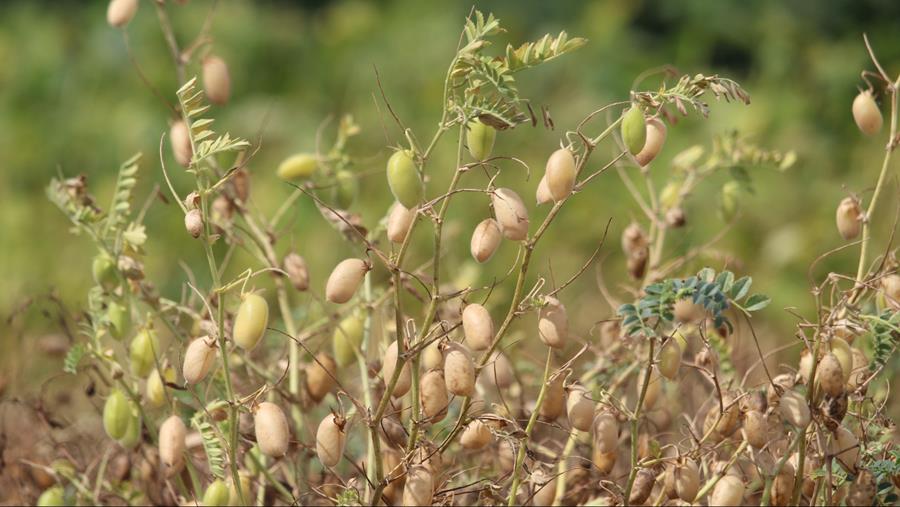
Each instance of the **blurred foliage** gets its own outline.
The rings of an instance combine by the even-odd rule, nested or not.
[[[892,0],[780,1],[588,1],[498,0],[477,3],[480,10],[494,12],[510,31],[500,39],[516,42],[563,30],[589,40],[586,46],[523,77],[518,85],[536,109],[548,107],[557,130],[524,125],[498,136],[495,152],[523,158],[537,175],[563,132],[601,104],[625,98],[636,75],[667,63],[686,73],[721,73],[739,81],[752,95],[752,106],[719,104],[708,121],[688,117],[669,130],[669,140],[653,170],[662,182],[669,159],[683,149],[734,129],[766,148],[797,151],[799,163],[789,172],[759,171],[738,223],[715,248],[737,254],[726,266],[740,276],[752,274],[756,286],[772,297],[761,336],[771,345],[788,343],[795,321],[783,307],[812,311],[807,272],[810,260],[842,243],[834,227],[834,207],[848,191],[869,192],[882,158],[881,141],[860,136],[850,116],[850,103],[861,83],[859,72],[870,67],[861,36],[867,32],[887,69],[900,72],[900,3]],[[403,140],[380,101],[375,68],[395,112],[424,139],[431,135],[440,111],[443,76],[471,4],[460,2],[385,1],[295,2],[221,0],[213,16],[213,51],[228,61],[233,79],[232,103],[212,111],[218,129],[263,144],[251,164],[253,205],[272,213],[292,189],[274,177],[275,166],[292,152],[315,149],[318,135],[329,136],[340,114],[352,113],[363,131],[351,149],[366,162],[361,198],[354,207],[371,226],[385,213],[390,195],[382,171],[391,146]],[[169,112],[141,81],[133,67],[120,32],[105,24],[106,1],[22,1],[0,3],[0,174],[0,308],[4,319],[27,298],[56,290],[67,305],[80,306],[90,282],[90,244],[69,236],[65,219],[44,197],[43,188],[59,170],[69,176],[83,173],[103,203],[111,195],[118,166],[138,150],[144,154],[137,204],[163,181],[157,158],[160,136],[168,129]],[[546,243],[569,246],[541,252],[540,265],[564,279],[591,254],[611,216],[611,239],[640,213],[612,172],[600,178],[557,219]],[[177,297],[185,274],[178,261],[202,266],[202,253],[184,232],[179,208],[157,200],[148,211],[147,271],[162,293]],[[176,86],[173,68],[152,4],[144,0],[127,33],[134,59],[153,86],[173,103]],[[314,286],[321,286],[334,262],[350,252],[306,199],[293,209],[291,242],[310,262]],[[710,199],[695,199],[687,209],[688,227],[670,246],[674,251],[704,242],[721,226]],[[580,329],[587,329],[598,314],[614,315],[597,293],[594,276],[584,276],[569,291],[583,296],[571,311]],[[208,15],[211,1],[193,0],[184,7],[168,4],[179,41],[192,40]],[[56,324],[31,311],[26,325],[0,333],[4,351]],[[451,208],[449,220],[474,225],[489,210],[485,198],[463,196]],[[875,252],[885,247],[897,200],[894,182],[876,220]],[[468,251],[468,229],[449,227],[450,272],[459,272]],[[611,286],[624,279],[624,262],[615,240],[604,247],[604,273]],[[854,273],[857,251],[851,248],[822,262],[815,271],[819,277],[832,270]],[[531,198],[538,178],[525,182],[520,168],[509,165],[499,181]],[[434,178],[447,178],[455,146],[449,141],[438,146],[432,167],[449,166]],[[504,263],[515,256],[515,247],[506,244],[491,268],[502,276]],[[430,242],[422,241],[417,260],[430,255]],[[725,258],[704,261],[723,269]],[[176,174],[175,185],[189,181],[184,174]],[[643,86],[659,86],[652,77]]]

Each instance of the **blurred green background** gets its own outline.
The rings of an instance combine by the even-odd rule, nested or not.
[[[562,30],[590,39],[586,47],[519,77],[523,95],[551,112],[557,130],[525,125],[499,136],[494,152],[524,159],[537,175],[564,132],[602,104],[626,98],[633,79],[646,69],[669,63],[685,73],[717,73],[737,79],[752,95],[752,105],[714,104],[708,121],[691,116],[669,130],[669,140],[653,173],[665,179],[666,161],[685,148],[736,128],[764,147],[798,151],[799,163],[788,172],[754,171],[755,194],[748,195],[742,218],[716,247],[736,254],[736,272],[755,276],[756,287],[774,298],[764,315],[763,336],[770,344],[789,342],[796,319],[781,309],[794,306],[809,315],[811,307],[807,269],[812,259],[842,243],[834,227],[834,208],[849,190],[869,197],[882,157],[884,138],[863,138],[852,121],[849,105],[861,85],[860,70],[871,68],[861,37],[866,31],[888,71],[900,72],[900,1],[572,1],[510,0],[477,2],[476,7],[499,17],[508,31],[500,40],[518,43]],[[217,129],[263,143],[251,166],[254,205],[271,213],[292,190],[273,175],[279,161],[294,152],[314,150],[317,129],[330,117],[322,136],[327,143],[341,114],[352,113],[363,130],[350,149],[363,161],[363,192],[354,207],[372,227],[390,203],[382,170],[391,146],[401,142],[400,134],[376,100],[375,66],[394,110],[424,139],[430,138],[440,113],[441,85],[471,2],[382,1],[292,2],[223,0],[217,3],[211,31],[213,51],[229,63],[234,88],[231,103],[213,109]],[[29,297],[57,290],[67,305],[83,305],[90,278],[91,242],[70,236],[65,218],[44,198],[44,187],[59,170],[70,176],[83,173],[102,204],[108,201],[118,165],[137,151],[144,152],[139,196],[162,182],[157,146],[170,118],[164,106],[142,83],[131,64],[121,33],[105,23],[106,1],[11,1],[0,4],[0,239],[0,310],[4,319]],[[620,232],[639,212],[612,171],[601,177],[559,217],[535,263],[546,273],[550,259],[557,280],[567,278],[591,253],[611,216],[611,239],[604,250],[606,275],[612,287],[625,280],[618,242]],[[185,235],[178,207],[155,203],[148,213],[148,276],[163,294],[177,299],[184,276],[179,259],[204,271],[201,249]],[[353,251],[328,227],[307,199],[294,208],[291,242],[311,263],[314,283],[320,290],[332,265]],[[175,75],[152,4],[143,0],[136,18],[126,29],[135,59],[152,84],[174,102]],[[451,208],[449,273],[455,273],[467,257],[469,229],[489,211],[484,197],[466,195]],[[721,224],[714,215],[716,181],[703,186],[687,207],[689,226],[671,243],[673,247],[710,238]],[[570,308],[582,330],[601,316],[610,316],[590,273],[569,290]],[[185,7],[166,2],[181,44],[194,39],[209,11],[210,1],[191,0]],[[53,329],[54,323],[34,311],[22,318],[27,322],[3,331],[4,356],[22,340]],[[897,200],[895,175],[878,214],[875,251],[883,251]],[[531,201],[538,177],[525,181],[522,170],[509,164],[500,179]],[[831,270],[856,271],[856,248],[830,257],[816,270],[819,277]],[[448,136],[436,151],[433,167],[451,167],[455,143]],[[487,272],[501,274],[516,252],[508,244]],[[430,253],[431,243],[423,239],[415,255],[419,261]],[[184,190],[191,180],[178,169],[175,183]]]

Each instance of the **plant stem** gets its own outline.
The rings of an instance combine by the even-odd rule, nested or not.
[[[521,440],[512,474],[512,484],[509,491],[508,502],[508,506],[516,505],[516,498],[520,482],[519,470],[522,468],[526,452],[527,442],[536,423],[539,415],[540,410],[546,394],[552,359],[552,348],[548,347],[547,355],[542,380],[541,388],[533,410],[525,429],[525,434]]]
[[[637,464],[638,458],[638,430],[641,412],[645,396],[651,380],[655,343],[655,337],[651,337],[646,370],[635,410],[631,418],[631,436],[630,440],[631,454],[631,468],[625,490],[624,495],[624,501],[625,505],[629,505],[629,498],[638,470]]]
[[[560,458],[557,473],[557,481],[555,494],[553,502],[553,506],[561,505],[562,499],[565,494],[567,483],[567,461],[574,449],[578,440],[579,430],[572,428]]]

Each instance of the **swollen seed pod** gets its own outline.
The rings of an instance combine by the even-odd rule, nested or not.
[[[791,497],[793,492],[794,482],[794,468],[789,462],[785,462],[779,474],[778,472],[772,482],[770,493],[771,505],[781,507],[791,505]]]
[[[222,479],[216,479],[209,485],[204,493],[202,500],[203,507],[223,507],[229,505],[230,493],[228,486]]]
[[[682,351],[680,346],[675,339],[669,339],[663,346],[659,354],[659,362],[658,367],[661,374],[671,380],[675,380],[679,370],[682,357]]]
[[[249,476],[242,473],[239,475],[240,492],[234,483],[230,479],[228,483],[229,495],[228,505],[251,505],[255,496],[252,490],[252,484]]]
[[[764,414],[758,410],[749,410],[744,416],[742,427],[742,433],[744,438],[750,446],[756,449],[760,449],[765,446],[769,439],[768,430],[768,422]]]
[[[545,393],[543,402],[540,407],[539,414],[543,420],[550,422],[555,421],[565,411],[566,397],[563,384],[563,376],[560,375],[548,382]]]
[[[389,383],[395,372],[397,364],[399,360],[398,353],[398,341],[393,341],[387,348],[384,354],[381,373],[386,386]],[[403,366],[393,391],[392,396],[398,398],[404,396],[409,390],[411,386],[412,380],[411,370],[409,362],[405,362]]]
[[[325,294],[327,300],[333,303],[342,304],[350,300],[358,289],[370,267],[368,263],[360,259],[354,258],[349,258],[339,263],[334,269],[327,280]]]
[[[619,423],[616,417],[610,411],[603,411],[596,415],[593,422],[593,438],[594,446],[602,453],[607,453],[616,451],[618,444]]]
[[[900,310],[900,274],[893,273],[883,277],[881,280],[881,286],[883,294],[889,306],[896,310]]]
[[[485,380],[500,389],[504,389],[510,387],[515,380],[512,364],[508,358],[502,352],[494,352],[489,361],[481,371],[480,375],[486,375]]]
[[[552,505],[556,494],[557,482],[560,477],[554,474],[550,475],[541,470],[537,470],[532,475],[532,489],[530,505],[539,506],[545,506]]]
[[[184,356],[183,367],[183,376],[187,384],[195,384],[200,382],[204,379],[215,362],[217,355],[217,348],[214,339],[207,336],[203,336],[194,340],[189,344]]]
[[[473,232],[470,244],[471,253],[476,262],[483,263],[490,259],[496,251],[501,241],[502,237],[501,229],[496,220],[492,218],[487,218],[479,223]]]
[[[497,222],[503,235],[508,239],[514,241],[520,241],[526,239],[529,226],[528,211],[521,199],[515,192],[507,188],[497,188],[492,195],[492,202]]]
[[[829,454],[834,455],[836,458],[846,470],[854,470],[860,454],[859,441],[852,431],[843,426],[839,426],[835,431],[829,447]]]
[[[391,209],[388,217],[386,230],[388,239],[392,242],[398,244],[402,244],[405,240],[416,217],[416,209],[408,209],[398,202],[395,202]]]
[[[332,188],[332,200],[338,209],[348,209],[357,198],[359,191],[359,184],[357,179],[352,172],[345,170],[340,170],[335,175],[335,183]]]
[[[469,151],[473,158],[479,161],[487,159],[490,155],[495,141],[496,133],[496,129],[478,120],[474,120],[468,124],[466,136],[466,140]]]
[[[798,373],[804,384],[808,384],[812,373],[812,369],[814,361],[809,349],[804,348],[801,352],[798,369]]]
[[[128,329],[131,321],[129,308],[115,301],[111,301],[107,306],[106,317],[109,332],[112,337],[117,340],[121,340]]]
[[[466,306],[462,313],[462,322],[466,343],[471,350],[480,351],[485,350],[490,347],[494,336],[494,325],[490,314],[485,306],[475,303]]]
[[[636,222],[631,222],[623,231],[621,240],[623,252],[629,257],[633,257],[647,248],[648,244],[647,237],[640,225]]]
[[[410,151],[406,150],[398,150],[390,157],[387,163],[387,178],[390,189],[396,200],[409,209],[415,208],[422,200],[424,195],[423,183]]]
[[[438,341],[434,341],[426,346],[422,354],[421,364],[424,370],[427,371],[433,369],[440,368],[443,363],[443,355],[440,350]]]
[[[591,460],[600,476],[606,476],[610,474],[615,466],[619,452],[615,449],[609,452],[602,452],[595,445],[592,450],[592,455]]]
[[[658,155],[662,148],[667,136],[667,130],[666,126],[659,118],[653,117],[646,121],[646,138],[641,151],[634,156],[642,167],[648,165]]]
[[[837,396],[844,392],[844,378],[841,365],[833,353],[826,353],[819,362],[816,373],[817,382],[824,393],[830,396]]]
[[[282,409],[276,404],[269,402],[261,402],[254,413],[254,426],[256,439],[260,450],[264,455],[277,458],[283,456],[286,452],[289,444],[290,432],[287,419]]]
[[[171,146],[174,158],[178,164],[185,167],[189,167],[193,154],[189,130],[184,120],[178,119],[171,124],[169,134]]]
[[[475,383],[475,373],[474,364],[470,352],[464,345],[456,343],[449,343],[444,361],[444,372],[446,388],[449,393],[459,396],[470,396],[474,393]]]
[[[165,388],[165,382],[175,382],[175,370],[171,367],[165,367],[162,376],[158,369],[153,369],[147,379],[145,393],[145,398],[148,404],[152,408],[158,408],[164,405],[166,401]]]
[[[697,463],[691,459],[687,459],[682,463],[676,465],[673,471],[676,492],[678,497],[683,501],[688,502],[693,502],[698,492],[700,483],[700,477]]]
[[[866,135],[873,135],[879,132],[882,126],[883,120],[882,115],[872,95],[871,91],[867,90],[858,94],[855,98],[852,104],[852,114],[859,129]]]
[[[783,393],[779,401],[779,411],[783,419],[799,429],[806,428],[810,421],[810,411],[806,399],[799,393],[793,390],[788,390]]]
[[[867,377],[868,365],[868,360],[863,351],[855,347],[851,348],[852,358],[852,371],[848,383],[849,390],[856,391],[861,386],[862,386]]]
[[[548,203],[553,202],[553,197],[550,191],[549,185],[545,174],[541,179],[537,188],[535,196],[536,200],[536,204],[540,206],[540,205]]]
[[[314,401],[319,402],[334,388],[337,368],[334,360],[331,356],[324,352],[320,352],[315,356],[315,360],[311,361],[305,368],[306,378],[306,388],[307,392]]]
[[[555,297],[546,297],[544,304],[541,308],[539,314],[538,326],[539,336],[542,342],[546,345],[553,348],[564,348],[568,337],[568,319],[565,306]]]
[[[423,506],[432,505],[434,488],[432,475],[425,466],[419,465],[413,465],[408,469],[405,487],[403,493],[402,504],[405,506]]]
[[[353,313],[343,319],[335,329],[333,336],[333,347],[334,357],[339,368],[342,368],[352,363],[356,357],[355,350],[358,349],[362,341],[364,329],[364,317],[359,313]]]
[[[118,284],[118,278],[116,272],[116,266],[112,258],[102,253],[93,258],[92,265],[92,274],[95,282],[106,290],[110,290]]]
[[[129,349],[129,356],[132,373],[139,377],[146,377],[155,365],[155,355],[159,348],[158,340],[154,331],[149,328],[143,328],[132,340]]]
[[[433,423],[438,422],[446,416],[449,402],[444,376],[441,370],[430,370],[421,377],[420,382],[419,394],[421,407],[426,419]]]
[[[53,486],[43,491],[37,501],[36,505],[40,507],[59,507],[67,505],[64,489],[60,486]]]
[[[642,468],[638,472],[633,483],[631,493],[629,497],[629,505],[642,505],[649,497],[655,484],[655,475],[650,469]]]
[[[831,351],[839,362],[841,368],[843,383],[848,381],[853,368],[853,354],[850,346],[844,339],[834,336],[830,342]]]
[[[196,239],[202,234],[204,225],[202,217],[201,210],[195,208],[188,211],[184,217],[184,225],[186,230],[192,237]]]
[[[134,17],[138,8],[138,0],[111,0],[108,5],[107,14],[107,21],[110,26],[118,28],[127,25]]]
[[[231,85],[229,71],[227,65],[224,60],[217,56],[212,55],[206,57],[202,63],[202,73],[204,88],[207,96],[210,101],[215,104],[222,105],[226,103],[230,97]]]
[[[309,274],[307,265],[305,259],[297,253],[291,252],[285,256],[283,263],[286,272],[291,283],[295,289],[302,292],[308,290],[309,286]]]
[[[743,499],[745,490],[745,486],[739,477],[732,475],[725,475],[717,483],[710,497],[709,505],[722,506],[739,506],[743,504]]]
[[[109,394],[104,405],[103,416],[103,423],[105,431],[110,438],[117,440],[124,437],[128,429],[129,421],[131,417],[131,403],[122,391],[115,389]]]
[[[475,450],[481,449],[488,445],[491,441],[493,436],[488,426],[476,419],[470,422],[463,431],[460,437],[460,443],[464,449]]]
[[[596,404],[590,397],[590,393],[584,386],[578,385],[570,386],[566,404],[567,417],[570,425],[574,428],[581,431],[590,431],[592,426]]]
[[[276,172],[278,177],[286,181],[301,180],[309,178],[316,172],[318,166],[318,162],[314,154],[306,153],[300,153],[290,156],[280,163]]]
[[[570,150],[562,148],[553,152],[547,161],[544,178],[546,179],[547,186],[554,201],[558,202],[564,199],[570,195],[574,186],[576,175],[576,167],[574,156]]]
[[[643,113],[638,105],[632,105],[623,115],[621,125],[621,133],[624,144],[632,155],[636,155],[641,151],[645,144],[647,132]]]
[[[164,421],[159,430],[159,452],[160,460],[164,468],[163,472],[165,477],[172,477],[181,471],[184,465],[184,456],[186,432],[186,428],[181,418],[176,415],[172,415]]]
[[[858,200],[852,197],[846,197],[840,203],[836,212],[836,223],[838,231],[842,238],[846,240],[851,240],[857,237],[860,233],[862,224],[861,220],[862,216],[862,212]]]
[[[237,345],[246,350],[253,350],[259,343],[267,330],[269,310],[268,304],[264,298],[257,294],[249,293],[242,295],[242,300],[234,320],[233,329],[233,340]]]
[[[332,413],[325,416],[318,427],[316,435],[316,449],[317,457],[324,466],[329,467],[335,467],[340,461],[343,454],[346,441],[346,435],[344,431],[345,420]]]

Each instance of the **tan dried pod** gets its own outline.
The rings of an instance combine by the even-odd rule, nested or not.
[[[342,261],[335,267],[327,280],[325,294],[327,300],[333,303],[342,304],[350,300],[358,289],[370,267],[367,262],[357,258],[350,258]]]
[[[178,119],[171,124],[169,134],[173,155],[177,163],[185,167],[189,166],[192,159],[192,148],[189,130],[186,124],[182,119]]]
[[[679,207],[675,207],[670,209],[666,211],[665,218],[666,223],[668,227],[673,228],[678,228],[683,227],[686,223],[686,214],[683,208]]]
[[[626,263],[626,268],[629,275],[633,280],[639,280],[643,278],[646,273],[647,264],[649,257],[649,249],[645,247],[634,254],[628,257]]]
[[[473,232],[470,243],[471,256],[478,262],[481,263],[488,261],[496,251],[500,243],[503,236],[499,224],[492,218],[487,218],[479,223]]]
[[[394,505],[401,499],[402,491],[406,478],[405,469],[402,461],[403,455],[396,449],[382,447],[381,457],[384,476],[388,483],[384,490],[384,496],[389,500],[388,505]]]
[[[183,367],[183,376],[187,384],[195,384],[200,382],[204,379],[215,362],[217,355],[216,341],[208,336],[204,336],[194,340],[189,344],[184,356]]]
[[[767,386],[766,396],[768,405],[775,405],[780,397],[782,393],[794,387],[795,383],[793,374],[785,373],[784,374],[780,374],[773,378],[772,384]]]
[[[722,400],[725,408],[716,425],[716,431],[726,437],[731,435],[738,427],[740,420],[740,409],[739,404],[734,403],[734,396],[730,393],[724,395]],[[717,412],[719,411],[718,404],[712,408]]]
[[[416,209],[408,209],[398,202],[395,202],[390,211],[388,217],[386,230],[388,239],[392,242],[398,244],[402,244],[405,240],[416,217]]]
[[[673,306],[673,314],[676,321],[683,324],[700,322],[699,321],[704,317],[705,313],[704,307],[693,302],[693,300],[689,298],[683,298],[676,301]]]
[[[862,469],[849,487],[847,498],[847,506],[871,506],[877,492],[875,477],[868,469]]]
[[[452,394],[458,396],[470,396],[474,393],[475,385],[475,368],[470,352],[464,345],[456,343],[449,343],[445,352],[444,365],[444,374],[447,391]]]
[[[807,349],[802,349],[798,369],[798,373],[804,384],[809,384],[814,362],[811,352]]]
[[[230,96],[231,88],[231,84],[229,72],[227,65],[223,59],[214,55],[205,57],[202,63],[202,73],[204,89],[209,100],[215,104],[222,105],[226,103]]]
[[[488,445],[492,440],[493,436],[488,426],[477,419],[470,422],[463,431],[460,437],[460,443],[463,448],[471,450],[481,449]]]
[[[829,447],[829,454],[834,455],[844,468],[848,470],[853,470],[858,460],[860,452],[859,442],[856,436],[848,429],[844,426],[839,426],[835,431]]]
[[[423,465],[413,465],[408,469],[403,495],[403,506],[428,506],[432,505],[434,486],[432,475]]]
[[[559,476],[548,474],[542,470],[537,470],[532,475],[532,489],[530,505],[539,506],[545,506],[552,505],[555,498],[557,483]]]
[[[398,343],[395,339],[387,348],[383,357],[381,373],[386,386],[389,384],[395,372],[397,364],[399,360],[398,353]],[[412,382],[412,375],[409,362],[405,362],[393,390],[392,396],[398,398],[404,396],[410,389]]]
[[[446,416],[449,402],[443,372],[440,370],[430,370],[425,373],[420,380],[419,393],[422,410],[427,420],[433,423],[440,421]]]
[[[519,196],[512,190],[508,188],[498,188],[492,194],[492,202],[496,220],[504,237],[513,241],[520,241],[526,239],[528,232],[529,225],[528,212],[526,207]]]
[[[184,458],[186,431],[186,427],[181,418],[176,415],[172,415],[164,421],[159,430],[159,453],[161,462],[163,466],[163,474],[166,478],[171,477],[177,474],[181,471],[185,463]]]
[[[752,448],[760,449],[765,446],[769,439],[769,435],[767,434],[768,424],[764,414],[757,410],[750,410],[744,416],[742,428],[742,433],[744,438]]]
[[[844,392],[844,380],[841,365],[833,353],[826,353],[819,362],[816,373],[817,382],[824,393],[830,396],[837,396]]]
[[[111,0],[107,9],[107,21],[110,26],[115,27],[122,27],[128,24],[134,17],[138,8],[138,0]]]
[[[547,162],[544,177],[553,200],[558,202],[564,199],[570,195],[574,187],[576,175],[576,165],[574,156],[570,150],[562,148],[552,153]]]
[[[515,380],[512,364],[504,353],[494,352],[489,361],[479,373],[480,377],[498,388],[503,389],[510,387]]]
[[[643,400],[643,408],[649,410],[653,408],[659,398],[662,388],[662,379],[660,374],[658,368],[654,366],[651,371],[650,378]],[[640,372],[636,386],[637,392],[637,396],[640,397],[647,371],[645,369]]]
[[[789,462],[785,462],[780,472],[775,477],[772,482],[770,493],[771,505],[781,507],[791,505],[791,499],[793,492],[794,482],[794,469]]]
[[[799,393],[793,390],[788,390],[783,393],[779,401],[779,412],[784,420],[788,422],[797,428],[806,428],[810,421],[810,411],[805,397]]]
[[[541,179],[538,186],[536,190],[536,204],[540,206],[547,203],[553,202],[553,197],[550,191],[549,185],[545,174]]]
[[[187,212],[184,217],[184,225],[186,230],[193,238],[197,238],[202,234],[204,225],[201,212],[199,209],[192,209]]]
[[[893,308],[897,309],[900,304],[900,274],[895,273],[884,276],[881,280],[881,286],[885,296],[888,300],[888,302]]]
[[[287,419],[282,409],[276,404],[269,402],[262,402],[257,406],[254,416],[254,426],[256,439],[260,450],[264,455],[277,458],[283,456],[287,452],[290,436],[290,431]]]
[[[343,418],[332,413],[330,413],[321,421],[317,429],[316,438],[316,453],[318,458],[323,465],[330,468],[336,466],[342,458],[346,441],[346,435],[344,431],[345,422]]]
[[[596,404],[590,397],[591,393],[583,386],[577,384],[569,387],[569,391],[566,402],[566,408],[569,424],[574,428],[581,431],[590,431],[593,422]]]
[[[686,459],[674,467],[673,474],[677,496],[683,501],[693,503],[699,490],[700,482],[700,477],[698,465],[693,459]]]
[[[565,306],[555,297],[549,296],[545,298],[544,303],[539,312],[538,328],[540,340],[546,345],[553,348],[564,348],[568,337],[568,319]]]
[[[283,263],[285,272],[286,272],[291,283],[295,289],[302,292],[308,290],[309,286],[309,275],[307,263],[303,257],[294,252],[290,252],[285,257]]]
[[[597,471],[601,476],[605,476],[611,473],[616,463],[618,455],[618,450],[614,449],[609,452],[604,452],[600,451],[595,442],[592,452],[592,461]]]
[[[675,482],[675,474],[674,474],[676,465],[670,464],[665,467],[663,479],[663,491],[666,497],[673,500],[679,498],[678,495]]]
[[[675,339],[669,339],[662,347],[659,354],[659,361],[658,368],[661,374],[671,380],[676,380],[681,363],[682,355],[682,351],[680,346]]]
[[[379,429],[386,444],[399,448],[405,448],[408,441],[408,437],[405,429],[399,419],[398,415],[386,415],[381,421]]]
[[[475,303],[466,306],[462,313],[462,322],[466,345],[473,350],[480,351],[488,349],[492,345],[494,334],[494,325],[490,314],[485,306]]]
[[[434,341],[427,345],[422,353],[422,357],[421,362],[422,366],[425,371],[440,368],[443,363],[443,355],[440,350],[438,341]]]
[[[646,139],[640,152],[635,155],[636,160],[642,167],[647,165],[658,155],[662,148],[667,136],[667,127],[659,118],[655,117],[646,120]]]
[[[844,240],[851,240],[855,238],[860,234],[862,222],[861,223],[862,212],[858,200],[852,197],[846,197],[840,203],[836,212],[836,223],[839,233]]]
[[[634,480],[629,498],[629,505],[643,505],[645,501],[649,498],[655,484],[655,475],[650,469],[642,468],[637,473]]]
[[[307,392],[312,399],[317,402],[321,401],[336,385],[335,377],[336,379],[337,366],[335,360],[328,354],[324,352],[319,352],[311,362],[306,365],[305,370],[305,379]]]
[[[831,352],[836,358],[840,364],[841,368],[843,382],[846,383],[848,381],[853,368],[853,357],[851,347],[844,339],[837,337],[833,337],[830,342]]]
[[[883,118],[881,113],[873,97],[871,91],[867,90],[858,94],[855,98],[852,104],[852,113],[855,121],[859,129],[866,135],[873,135],[879,132],[882,126]]]
[[[497,452],[498,464],[500,469],[504,474],[508,474],[514,469],[516,457],[516,451],[514,445],[509,440],[503,439],[499,441]]]
[[[709,501],[709,505],[722,506],[738,506],[743,505],[743,499],[745,491],[745,485],[740,478],[733,475],[724,475],[718,482],[714,488]]]
[[[629,257],[633,257],[648,246],[648,241],[646,235],[640,225],[636,222],[632,222],[623,231],[621,240],[623,252]]]
[[[563,377],[560,375],[547,383],[543,401],[540,407],[539,414],[542,419],[546,421],[554,421],[565,411],[566,398],[563,383]]]
[[[868,360],[863,351],[853,346],[851,349],[853,367],[848,382],[848,386],[852,391],[856,391],[865,381],[868,377]]]
[[[618,447],[619,427],[619,423],[615,415],[608,411],[602,411],[595,416],[593,423],[593,441],[594,445],[600,452],[605,453],[616,451]]]

